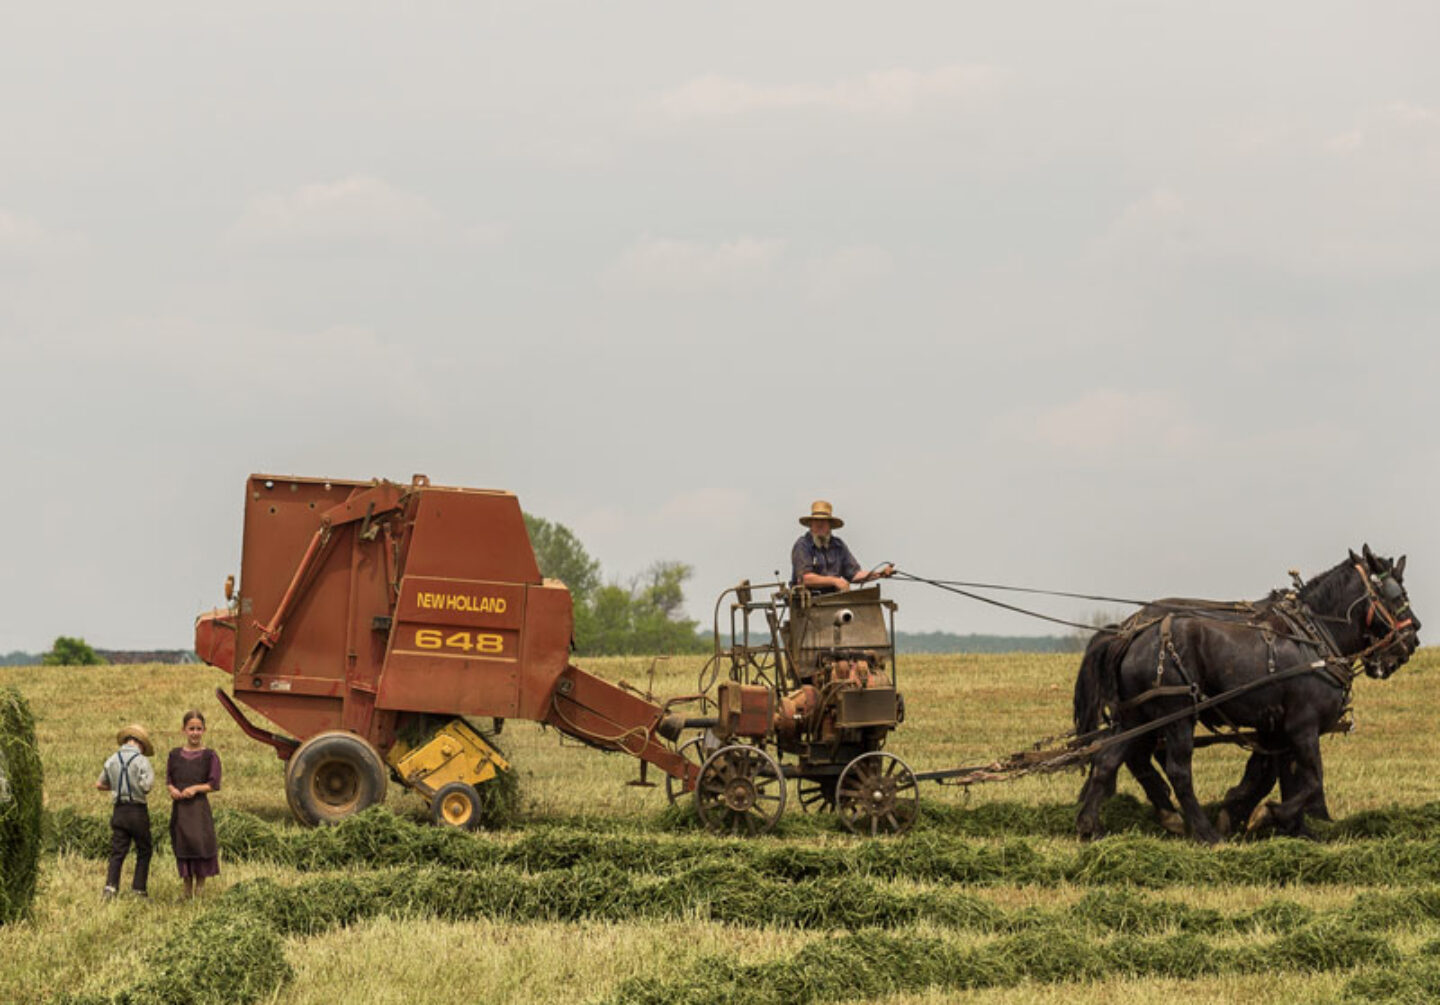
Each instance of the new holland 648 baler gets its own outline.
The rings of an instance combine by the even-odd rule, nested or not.
[[[545,723],[594,747],[625,752],[659,768],[688,791],[694,787],[700,767],[675,751],[673,742],[691,721],[670,709],[585,672],[569,662],[573,618],[570,594],[562,583],[541,578],[517,498],[506,492],[434,486],[423,475],[403,484],[253,475],[246,485],[243,549],[238,592],[227,582],[227,607],[201,615],[196,624],[196,651],[205,662],[231,673],[233,696],[284,731],[280,734],[253,724],[221,688],[216,696],[248,735],[271,745],[286,763],[286,796],[297,819],[310,824],[337,820],[382,799],[390,775],[427,798],[436,822],[473,827],[482,808],[476,788],[509,766],[466,718],[524,719]]]

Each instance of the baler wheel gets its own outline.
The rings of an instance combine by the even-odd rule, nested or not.
[[[387,769],[381,757],[369,743],[356,734],[338,730],[317,734],[303,743],[288,760],[285,781],[287,800],[297,819],[307,826],[337,822],[384,799],[388,782]]]
[[[752,836],[769,832],[775,826],[784,810],[786,798],[786,781],[778,764],[762,749],[746,744],[736,744],[721,748],[704,761],[700,771],[695,792],[698,815],[709,831],[737,836]]]
[[[855,757],[840,775],[836,794],[838,815],[846,828],[852,832],[872,836],[904,833],[912,826],[918,815],[918,784],[912,771],[899,757],[887,752],[871,752]]]
[[[481,818],[482,809],[479,794],[471,784],[456,781],[442,786],[431,800],[430,809],[431,820],[435,825],[465,830],[475,830]]]

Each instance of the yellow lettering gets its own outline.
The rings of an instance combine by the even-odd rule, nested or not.
[[[415,606],[420,609],[502,614],[507,611],[507,598],[495,596],[477,597],[473,595],[451,594],[443,594],[427,592],[417,592],[415,596]]]

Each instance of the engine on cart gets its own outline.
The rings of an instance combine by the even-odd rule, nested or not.
[[[725,681],[718,686],[716,736],[728,742],[738,738],[757,742],[771,737],[781,750],[797,754],[810,745],[825,745],[837,749],[842,745],[861,744],[878,750],[886,733],[902,721],[901,699],[874,651],[844,650],[824,655],[809,680],[785,694],[765,685]]]
[[[881,751],[890,732],[904,720],[903,700],[895,685],[894,603],[881,597],[879,586],[828,595],[780,584],[758,587],[742,584],[734,589],[728,645],[722,641],[717,604],[716,651],[701,685],[711,685],[725,672],[715,689],[716,720],[705,736],[689,740],[681,749],[690,756],[705,755],[695,793],[700,817],[712,830],[754,834],[772,828],[784,810],[786,779],[796,778],[802,809],[838,812],[844,825],[855,831],[897,833],[907,830],[915,819],[918,797],[913,773],[897,756]]]

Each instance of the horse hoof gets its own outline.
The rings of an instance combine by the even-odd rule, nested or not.
[[[1185,835],[1185,824],[1183,816],[1178,812],[1171,810],[1163,810],[1158,812],[1158,822],[1163,829],[1172,835],[1181,836]]]
[[[1232,825],[1230,815],[1227,809],[1222,809],[1219,814],[1217,820],[1217,828],[1222,837],[1227,839],[1231,836],[1232,830]]]
[[[1246,829],[1247,833],[1253,832],[1270,823],[1272,818],[1271,810],[1268,803],[1261,803],[1251,814],[1247,822]]]

